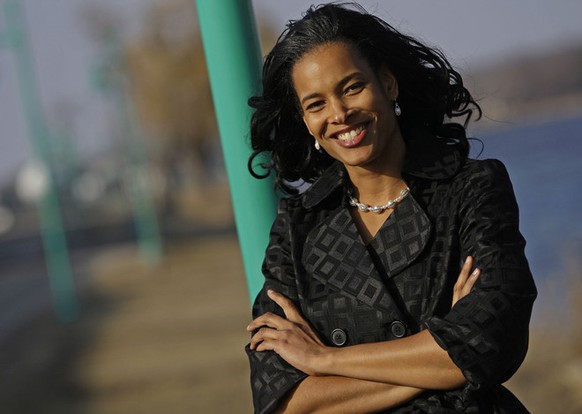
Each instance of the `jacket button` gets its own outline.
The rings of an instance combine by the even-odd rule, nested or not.
[[[338,328],[338,329],[333,330],[331,334],[331,338],[334,345],[338,346],[343,346],[347,341],[347,336],[344,330]]]
[[[406,328],[404,324],[400,321],[394,321],[390,326],[391,331],[393,336],[397,338],[401,338],[405,336],[406,332]]]

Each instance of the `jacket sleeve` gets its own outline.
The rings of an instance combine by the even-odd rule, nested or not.
[[[524,252],[525,242],[518,228],[518,208],[507,172],[502,163],[496,160],[474,162],[465,182],[459,209],[461,258],[471,254],[482,273],[471,293],[461,300],[443,317],[434,317],[426,322],[426,326],[439,345],[446,350],[454,362],[462,371],[468,382],[467,390],[483,388],[502,383],[513,375],[524,359],[528,345],[528,332],[532,306],[537,293]]]
[[[266,293],[269,288],[283,294],[295,302],[298,301],[294,267],[291,259],[289,223],[288,201],[284,199],[280,202],[277,216],[271,230],[269,242],[262,267],[262,271],[265,277],[265,282],[254,303],[251,316],[255,318],[267,312],[271,312],[284,317],[281,308],[268,297]],[[272,351],[265,351],[261,352],[251,351],[247,345],[245,350],[250,361],[251,385],[255,412],[260,414],[272,412],[282,397],[287,393],[299,382],[304,379],[307,375],[293,367]]]

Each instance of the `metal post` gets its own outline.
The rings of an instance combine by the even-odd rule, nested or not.
[[[115,32],[111,31],[106,38],[104,59],[95,73],[97,88],[111,97],[116,106],[120,121],[121,137],[128,163],[127,175],[139,253],[141,259],[148,265],[154,265],[159,263],[163,255],[163,246],[155,203],[152,193],[151,175],[148,166],[148,156],[147,151],[131,100],[131,90],[127,64],[123,53],[121,41]]]
[[[235,218],[250,298],[254,299],[263,284],[261,266],[268,240],[269,230],[275,217],[276,201],[271,180],[255,180],[248,172],[247,163],[251,150],[249,143],[249,131],[250,109],[247,104],[248,98],[258,92],[260,87],[261,60],[262,60],[251,0],[196,0],[203,41],[219,128],[229,184],[234,207]]]
[[[7,43],[11,46],[15,56],[20,93],[26,122],[35,158],[41,162],[47,167],[48,177],[48,187],[38,203],[43,243],[47,268],[50,281],[56,315],[59,320],[65,322],[75,320],[79,313],[79,306],[76,295],[59,205],[58,194],[56,189],[49,155],[50,147],[50,138],[45,123],[37,92],[38,91],[30,47],[25,28],[25,20],[21,2],[17,0],[5,0],[4,5]]]
[[[122,131],[129,160],[129,181],[134,214],[134,219],[140,257],[146,264],[153,265],[157,264],[161,261],[163,254],[163,248],[155,204],[152,194],[151,174],[148,168],[147,152],[140,136],[130,96],[126,78],[122,78],[119,83],[120,89],[117,93],[118,105],[123,123]]]

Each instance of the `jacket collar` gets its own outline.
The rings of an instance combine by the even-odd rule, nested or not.
[[[414,140],[407,142],[407,154],[403,171],[407,175],[424,179],[435,180],[441,180],[450,178],[457,174],[463,163],[463,159],[456,146],[444,143],[435,138],[434,140]],[[337,188],[342,186],[347,178],[347,172],[340,162],[336,161],[326,169],[322,175],[303,195],[303,204],[305,208],[312,208],[331,195]]]
[[[311,208],[318,204],[332,194],[336,189],[342,185],[347,174],[343,165],[339,162],[335,161],[324,171],[320,178],[315,181],[305,192],[303,195],[303,205],[307,208]]]

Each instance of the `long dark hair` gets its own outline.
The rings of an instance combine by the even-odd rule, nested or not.
[[[337,42],[346,42],[354,45],[375,72],[384,64],[395,75],[399,86],[398,102],[402,109],[402,115],[397,119],[405,142],[418,130],[435,139],[440,139],[458,146],[462,155],[467,158],[469,147],[465,129],[474,111],[481,117],[481,109],[464,86],[461,75],[455,70],[440,51],[426,46],[410,36],[404,35],[379,18],[368,13],[359,5],[352,3],[340,4],[328,4],[310,8],[300,20],[290,21],[264,62],[262,77],[263,94],[249,99],[249,104],[254,110],[250,125],[251,141],[253,152],[249,160],[249,169],[252,175],[258,178],[266,177],[271,169],[275,170],[277,187],[288,193],[295,193],[296,189],[291,183],[299,181],[313,182],[333,160],[327,153],[315,150],[308,131],[301,118],[301,114],[291,77],[293,66],[302,56],[319,45]],[[264,152],[270,154],[270,163],[261,165],[268,171],[265,175],[255,172],[257,156]],[[448,121],[457,117],[465,118],[461,124]]]

